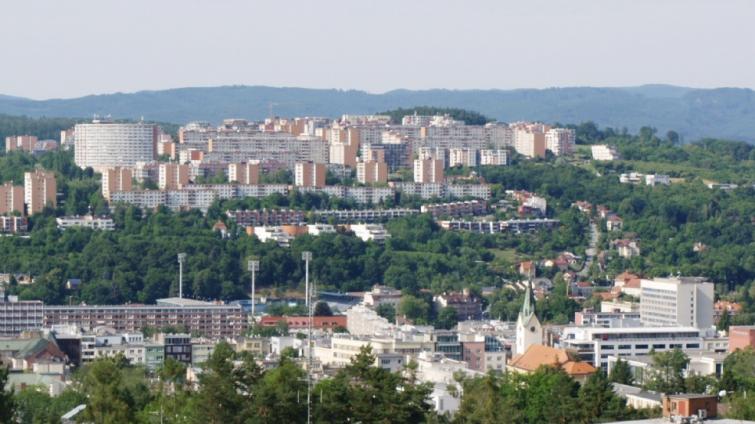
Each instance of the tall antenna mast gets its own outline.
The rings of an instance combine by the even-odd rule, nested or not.
[[[308,312],[308,330],[307,343],[308,347],[307,358],[307,424],[311,424],[312,413],[311,408],[312,401],[311,397],[312,393],[312,352],[313,348],[312,341],[312,328],[313,314],[314,310],[311,299],[313,290],[310,289],[309,284],[309,262],[312,257],[312,252],[308,251],[302,252],[302,258],[305,262],[305,302]]]

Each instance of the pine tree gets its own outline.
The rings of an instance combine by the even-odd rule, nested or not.
[[[6,390],[5,388],[8,380],[9,371],[8,367],[4,367],[0,366],[0,423],[12,423],[15,415],[16,407],[13,389]]]
[[[613,383],[618,383],[622,384],[631,385],[634,383],[634,378],[630,367],[628,363],[620,358],[619,358],[613,366],[609,377],[609,381]]]

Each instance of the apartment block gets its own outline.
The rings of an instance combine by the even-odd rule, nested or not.
[[[42,302],[37,300],[31,301],[19,301],[17,296],[9,296],[6,301],[4,292],[0,289],[0,337],[18,337],[23,331],[35,330],[42,327],[43,319],[43,310],[44,306]]]
[[[44,310],[43,326],[48,327],[54,325],[75,325],[89,330],[101,326],[111,327],[117,332],[136,332],[146,327],[157,328],[185,325],[189,332],[216,339],[241,336],[246,328],[247,320],[240,305],[221,305],[189,299],[168,298],[158,300],[156,305],[139,305],[135,304],[119,305],[45,305]]]
[[[228,182],[236,182],[247,185],[254,185],[259,184],[260,165],[260,161],[248,161],[248,162],[229,164],[228,167]]]
[[[17,151],[33,152],[38,141],[38,139],[36,136],[26,135],[19,135],[17,136],[9,136],[5,138],[5,146],[6,152]]]
[[[295,185],[301,187],[312,187],[321,188],[325,186],[326,172],[326,165],[322,163],[304,162],[298,162],[295,167]]]
[[[388,182],[388,167],[385,162],[381,162],[371,160],[357,163],[357,179],[361,184],[382,183]]]
[[[189,184],[190,169],[189,165],[181,164],[160,164],[159,168],[158,187],[162,190],[175,190],[180,189]]]
[[[91,167],[97,171],[116,166],[133,167],[138,161],[148,162],[155,159],[157,151],[157,141],[159,130],[156,125],[144,123],[117,123],[100,120],[95,120],[91,123],[75,125],[75,163],[82,168]]]
[[[120,167],[106,168],[102,174],[102,194],[105,199],[109,201],[111,197],[111,193],[119,191],[131,191],[132,187],[133,173],[131,168]]]
[[[357,163],[357,153],[359,152],[360,140],[360,133],[358,128],[351,127],[347,128],[335,127],[327,129],[329,144],[329,163],[347,166],[354,168]]]
[[[480,165],[486,166],[487,165],[499,166],[507,164],[508,154],[506,150],[500,149],[496,150],[484,149],[480,151]]]
[[[15,212],[22,214],[24,213],[24,186],[14,186],[12,182],[7,182],[0,186],[0,215],[7,214],[11,214]]]
[[[0,233],[8,233],[13,234],[20,233],[24,233],[28,231],[28,219],[23,216],[0,216]]]
[[[714,284],[706,281],[701,277],[672,277],[668,278],[641,279],[640,311],[642,324],[646,326],[681,326],[705,329],[713,326],[714,296]]]
[[[514,124],[514,149],[520,154],[529,158],[545,157],[546,145],[545,133],[549,130],[548,126],[541,124],[520,123]]]
[[[436,159],[416,159],[414,162],[414,183],[442,183],[444,180],[444,176],[443,161]]]
[[[573,153],[575,141],[575,133],[573,129],[557,128],[552,128],[545,133],[546,149],[550,151],[556,156],[569,155]]]
[[[477,150],[473,149],[453,148],[449,150],[449,167],[460,166],[475,167],[478,165],[477,154]]]
[[[29,215],[40,212],[47,206],[56,207],[56,178],[54,173],[38,170],[31,172],[26,172],[24,178],[24,198]]]

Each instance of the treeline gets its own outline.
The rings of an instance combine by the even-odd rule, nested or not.
[[[32,135],[37,136],[40,140],[47,139],[52,139],[60,141],[60,132],[72,127],[83,120],[79,119],[63,118],[52,118],[46,117],[38,118],[34,118],[23,116],[15,116],[0,114],[0,145],[2,152],[5,152],[5,137],[15,135]]]
[[[50,405],[73,407],[80,403],[86,404],[81,420],[94,423],[307,423],[307,381],[305,372],[297,365],[294,351],[288,349],[274,368],[263,370],[249,353],[236,353],[226,342],[220,342],[204,366],[197,382],[186,381],[186,366],[169,359],[157,373],[158,381],[151,381],[144,367],[130,365],[121,357],[99,359],[79,371],[72,387],[55,400],[33,387],[0,399],[5,415],[19,417],[22,422],[55,422],[61,413],[59,408],[51,409]],[[411,363],[399,374],[375,366],[376,357],[368,346],[362,349],[346,367],[316,383],[312,389],[311,410],[312,422],[429,423],[585,423],[648,416],[657,412],[637,411],[627,408],[626,402],[615,395],[607,378],[599,372],[581,386],[560,369],[543,367],[531,375],[514,374],[502,375],[492,373],[484,377],[472,378],[459,377],[449,388],[452,394],[460,399],[461,407],[456,416],[438,415],[431,406],[432,385],[417,381],[416,364]]]
[[[386,225],[392,236],[384,245],[362,241],[352,235],[342,233],[297,237],[288,249],[247,236],[231,224],[232,238],[224,239],[210,229],[215,221],[196,211],[175,213],[162,209],[155,212],[143,212],[135,208],[117,208],[113,215],[118,231],[106,232],[81,229],[58,230],[52,215],[33,216],[34,227],[29,238],[11,237],[0,238],[0,271],[29,273],[37,277],[35,284],[24,286],[12,285],[10,291],[26,299],[41,299],[49,303],[76,301],[98,304],[133,302],[150,302],[177,292],[177,252],[185,252],[189,255],[184,271],[184,293],[196,298],[236,299],[246,297],[251,276],[245,271],[247,258],[256,257],[262,262],[257,277],[257,289],[297,289],[303,284],[304,270],[300,252],[307,250],[314,252],[310,275],[322,290],[358,291],[368,289],[374,284],[387,284],[416,295],[422,288],[438,292],[472,286],[491,286],[499,284],[500,276],[488,266],[495,257],[489,249],[512,245],[517,237],[535,246],[541,243],[569,249],[570,234],[580,230],[566,226],[556,231],[530,235],[479,235],[470,233],[444,231],[426,214],[395,220]],[[68,278],[80,278],[83,282],[79,291],[66,291],[63,286]]]
[[[428,106],[418,106],[410,108],[399,108],[378,113],[378,115],[386,115],[391,117],[391,122],[395,124],[400,124],[404,116],[417,114],[418,115],[448,115],[455,120],[463,121],[466,125],[483,125],[494,120],[477,112],[456,108],[448,108]]]

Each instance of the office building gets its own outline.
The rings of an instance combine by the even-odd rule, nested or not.
[[[444,179],[443,161],[436,159],[416,159],[414,162],[414,183],[443,183]]]
[[[358,162],[356,166],[357,170],[357,179],[361,184],[384,183],[388,181],[388,168],[387,163],[371,160],[363,162]]]
[[[133,171],[129,168],[121,167],[114,167],[103,170],[102,175],[102,194],[105,199],[109,201],[113,192],[128,191],[132,190]]]
[[[705,350],[706,346],[706,333],[702,330],[690,327],[672,326],[668,327],[618,327],[612,328],[590,327],[565,327],[560,342],[562,347],[576,351],[582,360],[592,363],[596,367],[606,369],[609,356],[615,355],[626,356],[648,355],[652,351],[661,352],[679,348],[687,352]]]
[[[56,178],[53,172],[37,170],[33,172],[26,172],[24,179],[24,198],[26,205],[28,214],[31,215],[42,211],[47,206],[56,207]]]
[[[326,173],[327,171],[325,163],[300,162],[295,165],[295,185],[301,187],[313,187],[320,188],[325,187]]]
[[[0,215],[8,214],[12,214],[15,212],[22,214],[24,213],[24,186],[14,186],[11,180],[1,185],[0,186]]]
[[[255,185],[259,184],[260,165],[259,161],[248,161],[248,162],[228,164],[228,182],[237,182],[240,184],[251,185]]]
[[[167,164],[159,164],[158,187],[162,190],[178,190],[188,185],[189,181],[190,168],[189,165],[183,164],[174,164],[171,163]]]
[[[138,161],[149,162],[156,158],[157,141],[159,130],[156,125],[144,123],[116,123],[107,121],[95,120],[91,123],[75,125],[75,163],[82,168],[90,167],[97,171],[116,166],[127,167],[134,167]]]
[[[642,324],[646,326],[674,326],[691,327],[703,329],[712,327],[714,323],[713,319],[714,301],[714,283],[706,282],[700,277],[672,277],[670,278],[641,279],[640,313]]]

